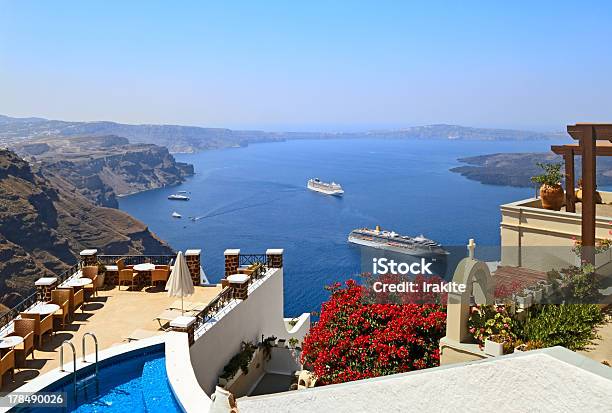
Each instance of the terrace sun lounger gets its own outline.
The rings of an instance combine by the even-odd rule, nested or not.
[[[165,310],[156,317],[153,319],[156,320],[159,324],[161,329],[162,327],[163,330],[163,325],[168,323],[169,322],[182,315],[183,315],[180,309],[178,310],[171,309],[169,310]]]
[[[199,312],[203,310],[206,306],[206,303],[196,302],[184,301],[183,303],[183,307],[185,310],[185,312]],[[181,310],[181,300],[176,300],[170,305],[168,309],[171,310]]]
[[[195,310],[185,310],[184,313],[179,309],[167,309],[154,318],[159,324],[161,329],[164,329],[163,326],[168,323],[181,316],[186,315],[194,316],[199,311]]]

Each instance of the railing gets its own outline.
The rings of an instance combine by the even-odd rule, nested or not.
[[[105,265],[114,265],[119,259],[123,259],[125,265],[136,265],[145,263],[149,263],[157,265],[170,265],[173,260],[175,259],[175,255],[98,255],[97,257],[100,262]]]
[[[206,322],[210,320],[233,299],[233,289],[231,286],[227,286],[215,297],[213,298],[205,308],[196,315],[195,331],[198,331]],[[266,254],[249,254],[243,256],[248,258],[242,261],[243,254],[239,257],[241,258],[240,265],[253,265],[260,264],[258,268],[250,275],[248,282],[249,285],[264,277],[267,272],[268,268],[266,264]]]
[[[0,330],[12,322],[21,312],[26,310],[37,302],[37,291],[28,296],[18,304],[1,315],[0,316]]]
[[[205,308],[196,315],[196,319],[195,328],[196,331],[219,312],[224,306],[232,300],[233,296],[232,288],[228,286],[228,287],[223,288],[221,292],[217,296],[213,298]]]
[[[31,293],[24,299],[12,308],[0,315],[0,331],[6,326],[10,324],[20,313],[26,310],[38,301],[38,293],[34,288]],[[81,265],[80,262],[73,265],[56,277],[58,280],[58,284],[60,284],[80,270]]]
[[[240,254],[239,257],[239,265],[244,266],[248,266],[259,263],[263,265],[267,265],[267,258],[266,254]]]

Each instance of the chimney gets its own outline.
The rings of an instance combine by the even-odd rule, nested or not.
[[[200,271],[201,265],[201,249],[188,249],[185,253],[186,262],[191,275],[192,281],[195,286],[199,286],[201,283]]]
[[[269,249],[266,251],[267,263],[268,268],[282,268],[283,266],[283,254],[284,250],[282,249]]]
[[[230,275],[237,273],[239,267],[240,255],[240,249],[228,249],[224,251],[225,261],[225,279]]]

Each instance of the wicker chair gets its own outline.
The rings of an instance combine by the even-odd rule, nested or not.
[[[131,269],[124,269],[119,271],[118,283],[119,289],[123,282],[128,282],[130,283],[132,288],[134,287],[134,283],[136,278],[137,278],[138,274],[136,273]]]
[[[23,319],[31,319],[35,321],[34,333],[38,338],[38,343],[39,349],[42,345],[42,339],[45,333],[53,333],[53,314],[50,314],[43,318],[37,313],[28,313],[22,312],[20,314]]]
[[[84,305],[84,298],[85,294],[84,289],[77,289],[73,287],[61,287],[57,290],[66,291],[67,293],[69,306],[68,304],[68,314],[71,319],[74,315],[75,311],[80,307],[82,312],[84,312],[83,303]]]
[[[86,278],[92,279],[92,283],[84,287],[85,292],[90,294],[90,296],[97,296],[97,290],[98,266],[87,266],[82,268],[82,276]]]
[[[51,302],[57,305],[61,308],[53,314],[53,319],[60,319],[62,327],[65,327],[66,318],[68,318],[70,314],[70,304],[69,306],[70,298],[70,294],[71,290],[65,289],[56,289],[51,292]]]
[[[15,358],[15,350],[9,350],[0,360],[0,381],[4,376],[7,372],[11,371],[11,378],[13,382],[14,380]]]
[[[34,344],[35,328],[36,322],[32,319],[14,319],[14,331],[10,335],[22,337],[24,339],[23,343],[15,348],[17,361],[21,365],[25,365],[26,358],[31,353],[34,360]]]
[[[151,272],[151,285],[156,285],[156,283],[162,282],[166,283],[169,277],[169,270],[167,269],[156,269]]]

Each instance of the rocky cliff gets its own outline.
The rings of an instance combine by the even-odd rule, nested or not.
[[[14,293],[24,294],[32,288],[34,280],[45,275],[57,274],[76,262],[79,251],[86,248],[96,248],[105,253],[114,254],[130,254],[137,253],[166,254],[172,252],[171,248],[149,231],[144,224],[119,210],[97,206],[86,197],[68,180],[61,175],[45,168],[44,164],[32,166],[13,152],[0,149],[0,295],[15,298]]]
[[[193,174],[193,165],[177,162],[165,147],[149,144],[129,144],[127,139],[113,135],[97,137],[47,137],[30,140],[11,146],[17,153],[42,166],[45,170],[65,179],[83,195],[98,205],[114,208],[118,207],[117,196],[178,184],[184,181],[185,177]]]

